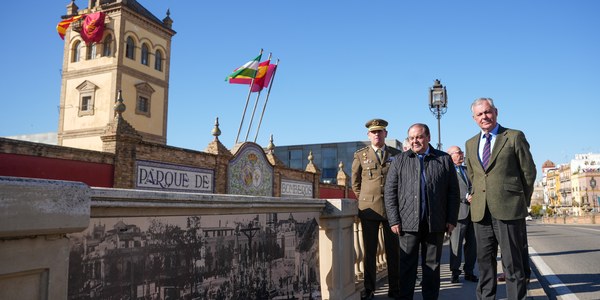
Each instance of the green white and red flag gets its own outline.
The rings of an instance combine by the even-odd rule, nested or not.
[[[254,78],[254,82],[252,82],[252,77],[244,76],[239,76],[235,78],[229,78],[229,83],[234,84],[245,84],[249,85],[252,83],[251,92],[257,92],[268,86],[270,82],[274,71],[277,65],[270,64],[270,60],[266,60],[259,64],[258,69]]]
[[[250,82],[256,75],[258,71],[259,64],[262,54],[259,55],[259,56],[236,69],[235,69],[233,73],[228,76],[225,80],[230,80],[230,83],[237,83],[235,82],[231,82],[231,79],[249,79],[250,81],[245,84],[250,84]]]

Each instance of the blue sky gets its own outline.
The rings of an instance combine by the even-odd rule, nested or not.
[[[367,139],[364,123],[371,118],[384,118],[390,122],[388,138],[403,139],[409,126],[417,122],[427,123],[432,131],[432,146],[437,145],[437,122],[428,107],[428,90],[438,78],[448,90],[448,111],[441,119],[443,148],[454,144],[461,145],[479,131],[469,111],[471,102],[478,97],[493,97],[499,110],[499,121],[503,126],[524,130],[539,171],[546,159],[565,164],[578,153],[600,152],[599,124],[600,100],[598,89],[600,82],[600,1],[589,0],[581,1],[390,1],[225,1],[137,0],[161,20],[169,8],[175,34],[172,43],[167,144],[202,151],[210,141],[215,117],[219,117],[222,142],[230,149],[234,144],[247,95],[247,86],[227,84],[224,79],[232,70],[256,56],[261,48],[280,62],[257,142],[265,147],[273,133],[275,145],[339,142]],[[69,1],[9,1],[4,5],[6,13],[0,20],[0,29],[5,40],[0,52],[6,70],[0,83],[4,108],[0,112],[0,136],[6,136],[57,131],[63,45],[55,29]],[[244,138],[254,98],[254,93],[242,132]],[[79,8],[87,7],[87,1],[77,0]],[[254,127],[250,134],[251,141],[255,135]]]

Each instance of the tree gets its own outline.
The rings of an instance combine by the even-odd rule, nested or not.
[[[531,214],[534,216],[538,216],[542,215],[542,205],[538,204],[531,206]]]

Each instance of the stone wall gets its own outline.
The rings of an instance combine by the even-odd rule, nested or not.
[[[542,218],[542,223],[555,224],[597,224],[597,214],[593,213],[589,213],[582,216],[546,216]]]
[[[51,179],[82,181],[91,186],[110,187],[132,189],[136,187],[136,161],[148,161],[186,167],[207,169],[214,171],[214,193],[221,194],[227,194],[227,177],[228,165],[235,156],[216,139],[208,145],[206,152],[175,147],[142,141],[136,133],[125,121],[121,119],[108,126],[107,133],[103,136],[104,152],[87,150],[44,144],[0,138],[0,176],[16,176]],[[281,179],[292,180],[313,184],[313,198],[320,198],[319,187],[319,171],[302,171],[285,167],[268,151],[266,156],[273,169],[273,196],[281,197]],[[23,172],[17,172],[18,168],[9,163],[14,160],[5,155],[33,156],[39,159],[57,159],[49,170],[39,170],[39,166],[32,170],[21,168]],[[73,176],[73,169],[82,171],[91,178]],[[29,168],[38,163],[28,163]],[[71,162],[79,163],[71,167],[65,167],[73,165]]]
[[[80,231],[88,227],[90,210],[90,190],[85,184],[71,182],[27,179],[11,177],[0,177],[0,299],[67,299],[67,293],[69,252],[69,241],[66,234]]]
[[[115,154],[58,146],[0,138],[0,176],[7,176],[41,178],[62,180],[81,181],[91,186],[108,187],[113,187],[114,160]]]
[[[104,246],[119,247],[127,254],[113,269],[113,274],[120,267],[126,275],[123,280],[134,280],[140,270],[135,268],[140,264],[143,245],[152,245],[151,249],[156,249],[157,243],[145,244],[143,239],[135,240],[135,227],[117,220],[139,220],[143,222],[156,219],[158,223],[173,219],[181,224],[181,228],[191,228],[190,220],[201,220],[205,218],[216,218],[225,220],[240,214],[251,216],[278,214],[315,214],[318,225],[318,259],[306,260],[309,256],[288,256],[289,261],[294,261],[297,267],[293,269],[294,274],[302,274],[288,277],[290,286],[285,288],[295,297],[308,297],[303,283],[306,275],[320,278],[319,286],[308,286],[309,290],[321,292],[309,295],[323,299],[360,299],[360,292],[355,288],[353,240],[353,221],[357,211],[356,201],[345,199],[324,200],[305,198],[298,198],[293,201],[277,197],[267,197],[150,191],[104,188],[90,188],[81,183],[4,177],[0,177],[0,233],[0,299],[68,299],[68,282],[78,276],[71,276],[69,264],[80,264],[89,280],[83,286],[105,279],[100,276],[111,270],[99,268],[99,263],[105,263],[96,256],[111,250]],[[163,299],[168,291],[160,288],[165,286],[164,282],[155,284],[129,284],[125,282],[122,286],[122,294],[139,295],[149,290]],[[117,242],[100,245],[93,240],[98,239],[96,228],[109,229],[102,220],[116,220],[112,233],[123,232],[124,238]],[[206,234],[216,230],[243,231],[247,223],[243,223],[201,228]],[[81,245],[86,263],[72,253],[73,245]],[[272,219],[255,220],[268,233]],[[179,294],[191,290],[191,286],[183,284],[176,288]],[[190,249],[173,249],[172,245],[165,248],[180,255]],[[87,229],[90,242],[82,243],[81,233]],[[318,260],[318,274],[307,273]],[[207,263],[199,260],[193,266],[203,269]],[[263,271],[268,264],[249,264]],[[100,252],[89,252],[97,245]],[[261,271],[252,275],[263,274],[261,278],[269,278]],[[187,223],[177,219],[191,217]],[[211,244],[204,240],[201,245],[207,246]],[[282,230],[281,234],[288,234],[289,230]],[[238,261],[233,264],[238,266],[243,263]],[[204,253],[199,248],[195,253]],[[277,281],[278,289],[283,289]],[[297,245],[301,248],[307,245]]]

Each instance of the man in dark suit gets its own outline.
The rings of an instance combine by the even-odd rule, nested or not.
[[[530,147],[522,131],[504,128],[497,123],[498,111],[491,98],[479,98],[470,105],[474,120],[482,130],[466,142],[466,164],[468,177],[472,184],[471,214],[477,241],[477,253],[480,279],[477,289],[477,299],[495,299],[497,286],[497,265],[496,258],[499,245],[506,279],[507,299],[525,299],[527,294],[524,255],[526,225],[525,218],[528,214],[527,208],[530,204],[536,173],[535,165],[529,149]]]
[[[399,282],[399,267],[398,258],[399,248],[397,235],[392,233],[386,216],[383,194],[386,177],[389,166],[395,155],[400,154],[400,150],[390,147],[386,147],[385,142],[388,122],[381,119],[372,119],[365,124],[368,130],[367,135],[372,144],[355,152],[352,165],[352,188],[358,200],[359,216],[361,222],[364,247],[364,282],[365,292],[362,299],[372,299],[376,288],[377,272],[376,260],[380,225],[382,225],[387,265],[389,291],[387,295],[394,299],[398,296]]]
[[[428,126],[424,124],[418,123],[411,126],[408,131],[408,135],[411,145],[411,150],[400,154],[391,164],[386,181],[385,194],[385,204],[389,222],[393,232],[399,235],[400,247],[400,299],[413,299],[419,257],[421,253],[422,281],[422,295],[425,300],[438,299],[440,287],[440,262],[442,253],[444,234],[452,231],[456,224],[459,205],[459,189],[457,177],[453,162],[448,154],[442,151],[434,149],[430,144],[430,132]]]
[[[477,282],[478,278],[473,274],[476,258],[476,243],[474,231],[470,213],[470,202],[471,198],[468,194],[470,189],[470,183],[466,174],[466,169],[463,165],[464,159],[464,152],[457,146],[452,146],[448,148],[447,152],[451,157],[456,169],[460,191],[460,205],[457,224],[456,228],[452,231],[450,239],[450,268],[452,272],[451,283],[458,283],[461,272],[460,268],[463,254],[464,252],[464,264],[463,269],[465,273],[464,278],[468,281]]]

